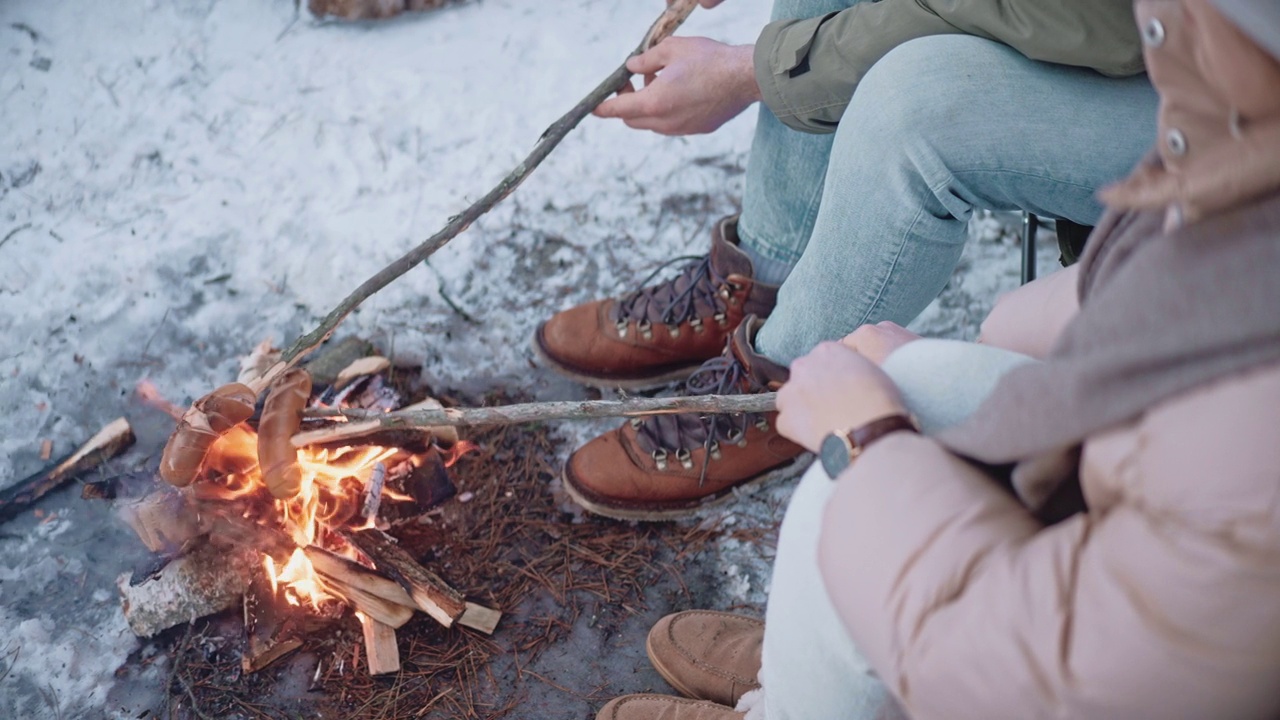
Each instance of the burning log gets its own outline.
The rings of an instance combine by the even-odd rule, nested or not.
[[[296,615],[279,605],[273,588],[266,577],[258,572],[243,595],[244,646],[241,658],[242,670],[246,673],[255,673],[300,647],[303,641],[296,622],[290,622]]]
[[[375,465],[374,470],[365,493],[365,498],[362,506],[361,515],[367,520],[376,519],[380,508],[382,495],[385,485],[387,471],[385,463],[380,462]]]
[[[122,417],[111,422],[73,453],[50,468],[37,473],[0,492],[0,523],[8,520],[46,495],[79,475],[100,465],[105,461],[120,454],[136,441],[128,421]]]
[[[405,589],[395,581],[374,570],[315,546],[304,548],[304,553],[317,573],[327,582],[357,589],[387,601],[414,610],[417,606]]]
[[[203,532],[198,516],[189,503],[187,496],[172,488],[162,487],[155,491],[137,498],[121,498],[115,503],[115,507],[122,520],[131,527],[149,550],[154,553],[167,553],[175,551]]]
[[[462,595],[452,588],[440,578],[419,564],[391,538],[379,530],[374,529],[355,532],[347,532],[342,535],[372,560],[380,572],[395,580],[412,599],[414,605],[446,627],[450,627],[466,612],[466,603]]]
[[[394,628],[401,627],[411,619],[416,610],[411,606],[407,606],[384,599],[372,593],[359,584],[350,584],[346,581],[319,574],[322,587],[336,596],[340,597],[354,609],[382,623]]]
[[[361,613],[356,614],[361,624],[369,671],[370,675],[377,675],[398,672],[401,668],[395,629]]]

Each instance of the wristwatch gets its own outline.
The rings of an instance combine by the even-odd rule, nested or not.
[[[832,432],[825,437],[820,447],[819,456],[823,467],[830,478],[834,480],[859,455],[871,444],[882,437],[897,431],[907,431],[919,433],[918,423],[910,415],[899,413],[883,417],[851,430]]]

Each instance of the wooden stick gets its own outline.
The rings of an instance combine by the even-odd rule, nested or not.
[[[370,675],[377,675],[398,672],[401,668],[396,636],[394,628],[362,613],[356,613],[362,628],[367,661]]]
[[[410,620],[414,613],[414,608],[390,601],[373,594],[360,585],[348,583],[344,580],[331,577],[323,574],[319,574],[319,584],[328,591],[340,597],[355,610],[393,628],[401,627]]]
[[[242,605],[244,629],[244,646],[241,656],[242,670],[246,673],[255,673],[302,646],[302,639],[287,625],[292,613],[278,605],[276,596],[264,574],[259,570],[243,595]]]
[[[711,414],[763,413],[776,411],[776,392],[747,395],[712,395],[683,397],[631,398],[624,400],[576,401],[559,401],[476,408],[450,408],[407,410],[384,413],[362,410],[313,409],[304,411],[304,417],[345,417],[358,422],[348,423],[367,436],[376,428],[397,429],[438,426],[470,426],[501,425],[562,420],[575,420],[610,417],[644,417],[654,415],[688,413]],[[293,437],[295,447],[312,443],[306,432]]]
[[[315,546],[310,546],[304,549],[305,554],[318,574],[344,584],[349,587],[357,587],[390,602],[414,609],[418,606],[399,583],[386,577],[374,570]]]
[[[473,628],[488,635],[493,633],[502,615],[500,611],[466,601],[466,609],[457,621],[461,626]]]
[[[379,571],[395,580],[410,596],[416,606],[446,627],[450,627],[466,610],[465,600],[460,594],[432,572],[424,568],[391,538],[379,530],[372,529],[355,532],[342,533],[353,545],[372,559]]]
[[[632,75],[624,62],[581,101],[545,131],[530,154],[495,187],[465,210],[449,220],[445,227],[416,247],[368,279],[335,307],[314,330],[299,338],[282,356],[283,362],[268,372],[262,387],[326,340],[349,313],[365,300],[424,261],[514,191],[568,134],[600,103],[620,90]],[[697,5],[697,0],[675,0],[654,23],[632,55],[642,53],[672,34],[684,21]]]
[[[50,492],[60,487],[78,475],[99,466],[103,462],[118,455],[136,441],[128,421],[122,417],[108,424],[77,450],[51,468],[41,471],[0,492],[0,523],[8,520]]]

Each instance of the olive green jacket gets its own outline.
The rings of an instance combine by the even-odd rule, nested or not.
[[[968,34],[1003,42],[1032,59],[1090,68],[1110,76],[1126,76],[1143,72],[1142,53],[1131,0],[882,0],[858,2],[848,9],[809,19],[776,21],[766,26],[755,47],[754,65],[764,102],[782,122],[795,129],[819,134],[833,132],[860,81],[873,64],[898,45],[918,37],[945,34]]]

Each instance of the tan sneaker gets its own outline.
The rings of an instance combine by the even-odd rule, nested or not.
[[[688,516],[707,504],[731,497],[735,488],[754,485],[795,471],[794,464],[804,449],[781,436],[775,428],[776,413],[723,415],[662,415],[633,420],[588,442],[569,457],[562,472],[566,493],[589,512],[612,518],[642,521],[662,521]],[[687,382],[686,391],[691,394],[755,393],[775,390],[787,380],[788,370],[755,353],[751,342],[762,321],[750,317],[736,330],[722,356],[706,362]]]
[[[609,702],[597,713],[596,720],[742,720],[746,715],[725,706],[710,702],[650,694],[640,694],[620,697]]]
[[[778,287],[753,281],[753,263],[738,246],[736,216],[720,220],[713,229],[710,253],[688,264],[676,278],[640,289],[624,297],[591,302],[558,313],[538,328],[533,345],[535,352],[548,367],[585,384],[638,389],[657,387],[686,377],[704,362],[720,354],[728,337],[748,314],[766,317],[775,305]]]
[[[671,614],[661,619],[650,631],[646,644],[647,653],[652,665],[674,689],[688,697],[735,707],[742,694],[760,688],[757,678],[761,665],[761,651],[764,634],[764,622],[758,619],[724,612],[696,610]]]

